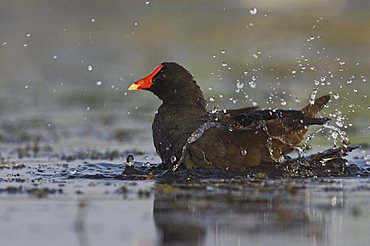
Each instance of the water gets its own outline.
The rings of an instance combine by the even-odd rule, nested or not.
[[[370,183],[368,177],[358,178],[356,169],[351,174],[353,178],[326,178],[296,179],[305,175],[312,175],[304,165],[292,163],[292,177],[265,177],[285,170],[274,170],[270,174],[263,169],[248,173],[222,170],[190,172],[186,171],[159,173],[151,173],[149,168],[154,168],[160,160],[153,153],[150,125],[151,114],[140,123],[136,118],[128,119],[125,115],[112,117],[95,110],[95,119],[81,124],[81,115],[70,112],[50,114],[46,117],[32,120],[26,115],[14,116],[0,122],[1,139],[0,192],[0,239],[1,245],[38,245],[53,242],[53,245],[91,245],[124,243],[128,245],[231,245],[244,245],[252,242],[256,245],[276,244],[287,245],[313,245],[359,245],[367,240],[367,215],[370,211],[368,201]],[[366,149],[355,150],[349,158],[350,162],[362,166],[366,171]],[[206,125],[188,141],[196,141],[210,125]],[[339,163],[327,163],[319,170],[334,170]],[[155,165],[147,167],[147,161]]]
[[[105,163],[89,161],[85,164],[73,165],[62,165],[46,161],[37,165],[33,162],[24,160],[24,167],[1,169],[2,178],[6,177],[0,184],[0,228],[2,232],[0,239],[3,245],[40,244],[51,242],[55,245],[97,245],[102,243],[111,244],[124,241],[126,245],[243,245],[251,243],[255,245],[267,245],[273,243],[279,245],[320,245],[364,245],[367,233],[367,216],[370,212],[368,199],[370,184],[369,179],[321,178],[313,180],[291,179],[274,180],[256,179],[201,179],[183,182],[175,181],[131,181],[120,178],[123,168],[122,163]],[[77,170],[74,176],[67,175],[71,169]]]

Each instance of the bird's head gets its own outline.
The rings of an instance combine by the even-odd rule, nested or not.
[[[203,97],[199,87],[194,80],[192,75],[182,66],[174,62],[163,62],[156,67],[150,74],[143,78],[133,83],[127,90],[146,90],[150,91],[159,97],[162,101],[172,101],[180,99],[183,100],[184,96],[190,99],[195,96],[204,98]]]

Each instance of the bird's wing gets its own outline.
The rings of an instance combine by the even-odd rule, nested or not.
[[[200,138],[186,146],[183,162],[186,168],[202,168],[221,167],[240,168],[250,166],[256,166],[260,164],[261,151],[265,146],[266,133],[261,130],[256,134],[255,130],[249,129],[233,128],[221,123],[220,126],[217,126],[206,129]]]
[[[232,117],[238,116],[239,115],[246,114],[259,110],[259,107],[244,107],[246,108],[232,109],[226,110],[226,112],[224,112]]]
[[[243,127],[248,127],[252,125],[258,124],[262,122],[267,122],[271,120],[276,120],[281,123],[286,124],[287,126],[298,123],[304,119],[303,111],[297,110],[285,110],[279,109],[277,110],[267,109],[265,110],[258,110],[247,113],[237,114],[231,115],[232,120],[233,119]]]

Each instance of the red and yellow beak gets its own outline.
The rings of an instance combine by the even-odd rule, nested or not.
[[[162,69],[163,65],[161,64],[154,69],[152,73],[151,73],[147,76],[146,77],[139,80],[135,82],[131,85],[129,86],[128,90],[133,90],[148,89],[152,86],[153,82],[152,81],[153,77]]]

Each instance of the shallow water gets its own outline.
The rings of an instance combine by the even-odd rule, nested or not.
[[[122,174],[124,168],[123,161],[119,158],[110,161],[92,160],[81,154],[74,155],[70,152],[70,156],[82,156],[71,161],[51,157],[15,159],[11,162],[3,161],[0,171],[0,228],[1,232],[0,241],[2,245],[43,245],[51,242],[55,245],[94,245],[122,243],[124,245],[273,245],[365,245],[367,241],[367,225],[370,214],[370,178],[322,178],[300,179],[232,178],[206,179],[201,178],[184,180],[165,179],[138,175],[139,179],[151,178],[151,180],[132,181]],[[135,162],[135,168],[145,168],[147,163]],[[358,155],[362,152],[356,149],[354,155]],[[97,154],[104,151],[94,150]]]
[[[67,178],[54,173],[66,168],[48,163],[41,168],[47,173],[42,173],[39,167],[32,167],[32,163],[25,163],[26,167],[22,169],[2,171],[2,179],[0,191],[1,221],[0,225],[2,245],[40,244],[67,245],[100,245],[104,243],[113,244],[121,242],[125,245],[245,245],[249,244],[262,245],[272,244],[285,245],[367,245],[367,225],[370,214],[370,180],[366,178],[360,179],[338,178],[287,180],[200,180],[172,184],[150,181],[128,181],[109,178]],[[114,173],[120,173],[119,164],[89,164],[91,171],[99,172],[110,170]]]
[[[366,177],[358,178],[356,172],[351,173],[351,178],[272,179],[258,173],[248,177],[234,172],[194,173],[179,170],[177,176],[170,173],[153,175],[146,172],[124,175],[126,157],[131,154],[135,156],[135,168],[145,171],[149,163],[158,163],[159,159],[153,152],[150,126],[151,114],[140,119],[114,113],[109,116],[96,112],[93,118],[85,121],[79,113],[58,111],[36,119],[32,116],[17,115],[0,120],[1,149],[0,182],[0,245],[45,245],[51,242],[55,245],[76,245],[80,246],[110,244],[137,245],[262,245],[270,244],[287,245],[364,245],[368,237],[367,224],[370,214],[370,179]],[[364,169],[363,176],[367,176],[368,149],[361,148],[355,150],[347,157],[350,164],[355,164]],[[315,153],[329,147],[318,147],[307,153]],[[110,123],[100,120],[114,117]]]

